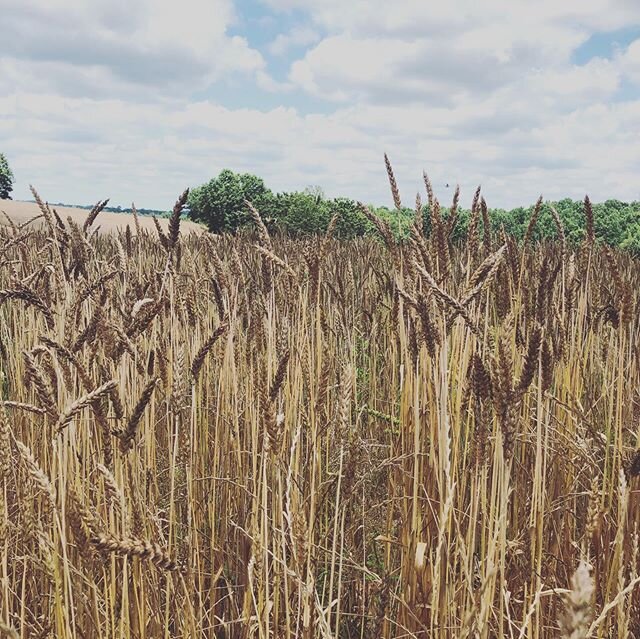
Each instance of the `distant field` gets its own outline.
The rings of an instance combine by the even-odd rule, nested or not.
[[[4,212],[18,225],[23,223],[39,215],[40,211],[36,203],[7,200],[1,200],[0,205],[0,212]],[[128,225],[134,226],[134,220],[132,215],[125,213],[117,213],[102,211],[95,222],[95,227],[99,226],[101,230],[110,232],[118,228],[124,228]],[[64,222],[70,215],[77,223],[83,223],[90,211],[79,208],[54,206],[56,210]],[[192,231],[201,232],[203,227],[193,222],[181,221],[181,229],[184,234]],[[139,215],[138,219],[142,227],[153,230],[155,226],[152,217]],[[163,229],[167,229],[168,219],[158,219]],[[8,224],[5,215],[0,215],[0,225]],[[40,224],[43,218],[39,218],[34,224]]]

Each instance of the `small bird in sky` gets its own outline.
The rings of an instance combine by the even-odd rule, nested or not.
[[[449,188],[449,183],[446,183],[445,187],[448,188]]]

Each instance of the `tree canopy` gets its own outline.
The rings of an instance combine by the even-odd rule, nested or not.
[[[252,223],[245,200],[249,200],[258,210],[266,224],[272,229],[296,236],[325,233],[333,216],[338,214],[334,235],[342,240],[376,232],[353,199],[346,198],[327,198],[320,187],[308,187],[301,192],[273,193],[259,177],[246,173],[241,175],[225,168],[217,177],[191,191],[189,203],[191,217],[206,224],[211,232],[234,232]],[[640,255],[640,202],[624,202],[611,199],[593,206],[595,234],[598,241],[623,248]],[[586,228],[584,202],[566,198],[558,201],[543,203],[533,233],[533,240],[553,239],[558,234],[550,206],[556,209],[563,225],[566,238],[569,243],[576,244],[584,238]],[[488,214],[492,232],[497,233],[501,228],[518,239],[523,239],[535,206],[510,209],[490,208]],[[415,210],[407,208],[396,210],[385,207],[369,205],[372,212],[387,222],[395,235],[406,237],[415,218]],[[460,208],[452,238],[462,240],[466,235],[470,217],[470,210]],[[423,208],[424,231],[428,234],[431,226],[429,208],[426,204]],[[442,214],[447,217],[450,209],[443,207]]]
[[[13,189],[14,177],[13,173],[4,154],[0,153],[0,199],[11,199],[10,193],[11,193]]]
[[[272,195],[262,179],[254,175],[246,173],[238,174],[226,168],[215,178],[197,188],[191,190],[188,201],[191,218],[206,224],[210,231],[216,233],[225,232],[235,232],[238,228],[247,223],[250,218],[247,212],[246,200],[251,201],[256,207],[260,207]]]

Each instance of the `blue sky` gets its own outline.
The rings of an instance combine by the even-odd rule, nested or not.
[[[598,57],[612,59],[618,52],[622,53],[632,42],[640,37],[640,28],[637,26],[628,26],[613,31],[597,32],[592,33],[585,42],[575,49],[572,56],[572,62],[579,65],[583,65],[587,63],[592,59]]]
[[[168,208],[185,186],[196,186],[226,168],[260,174],[273,190],[293,190],[319,184],[329,196],[345,196],[381,204],[390,204],[382,153],[390,154],[404,200],[411,204],[420,188],[423,169],[431,175],[438,196],[447,201],[452,192],[444,185],[460,183],[466,205],[479,183],[490,205],[510,207],[545,198],[639,199],[640,133],[640,4],[626,0],[552,0],[460,0],[436,4],[412,1],[336,0],[129,0],[2,0],[3,42],[0,51],[0,152],[5,152],[16,175],[15,198],[28,198],[30,182],[49,200],[88,204],[109,196],[113,204]]]

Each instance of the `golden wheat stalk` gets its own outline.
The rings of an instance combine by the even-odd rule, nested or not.
[[[245,200],[244,202],[248,209],[258,231],[258,235],[262,246],[266,249],[270,251],[272,250],[272,242],[265,224],[257,209],[255,207],[249,200]]]
[[[114,553],[121,556],[132,558],[136,557],[142,560],[147,560],[151,562],[159,568],[166,571],[174,571],[182,569],[177,562],[173,560],[163,548],[159,544],[149,541],[145,541],[134,538],[129,538],[119,539],[107,533],[91,536],[90,541],[97,550],[107,552]]]
[[[144,413],[145,409],[150,401],[157,384],[161,380],[154,378],[149,381],[145,387],[127,423],[126,427],[123,431],[116,433],[120,440],[120,447],[123,453],[128,452],[133,446],[133,441],[136,435],[138,426]]]
[[[416,270],[426,282],[428,286],[432,289],[435,295],[444,305],[449,307],[456,313],[462,317],[467,325],[474,334],[479,334],[479,330],[476,324],[468,313],[466,308],[458,301],[441,288],[436,282],[431,274],[420,264],[414,260],[414,266]]]
[[[227,323],[223,322],[218,327],[202,346],[198,351],[192,363],[190,371],[194,380],[197,380],[200,371],[207,355],[220,337],[224,334],[228,327]]]
[[[101,399],[110,393],[117,385],[116,380],[111,380],[74,401],[60,416],[56,425],[56,430],[58,433],[65,429],[72,420],[74,416],[86,407]]]
[[[384,158],[387,174],[391,190],[394,203],[396,209],[401,210],[402,206],[399,191],[392,167],[389,158],[385,152]]]
[[[296,273],[290,265],[279,257],[274,253],[268,249],[256,243],[255,247],[260,254],[264,257],[270,262],[282,270],[293,279],[297,281],[298,277]]]
[[[46,496],[52,508],[55,508],[56,502],[56,492],[49,478],[37,461],[29,447],[19,440],[14,440],[15,445],[18,450],[20,457],[26,468],[30,477],[34,482]]]

